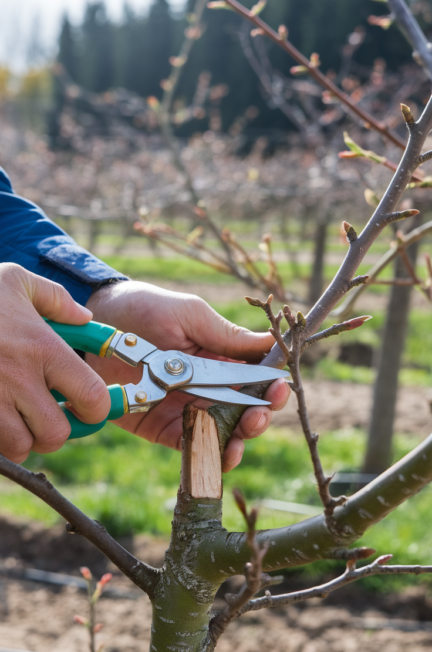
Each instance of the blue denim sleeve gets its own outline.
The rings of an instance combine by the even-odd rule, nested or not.
[[[104,263],[81,247],[65,232],[46,216],[44,212],[35,204],[15,194],[10,181],[4,170],[0,167],[0,262],[14,262],[28,270],[63,285],[77,302],[84,305],[93,291],[103,284],[128,278]]]

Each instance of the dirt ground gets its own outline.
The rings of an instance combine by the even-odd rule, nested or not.
[[[347,587],[323,601],[313,600],[306,604],[286,609],[247,614],[230,626],[218,645],[220,652],[349,652],[404,652],[409,645],[411,652],[425,652],[432,647],[432,599],[420,588],[410,589],[399,595],[376,595],[364,592],[359,587]],[[67,534],[61,526],[46,531],[41,525],[0,517],[0,652],[13,650],[35,652],[82,652],[88,649],[86,630],[72,620],[75,614],[86,615],[86,596],[84,591],[76,587],[60,587],[18,578],[30,568],[77,575],[79,565],[86,564],[97,574],[114,569],[90,544],[76,536]],[[98,621],[106,624],[98,637],[98,643],[105,642],[105,652],[145,652],[149,647],[151,616],[150,602],[145,596],[117,572],[111,583],[111,591],[98,604]],[[143,536],[123,543],[139,557],[158,565],[162,563],[166,542]]]
[[[347,382],[320,381],[304,380],[304,384],[308,406],[308,410],[312,423],[317,424],[321,432],[348,427],[354,427],[367,428],[371,408],[373,387],[369,385],[363,385]],[[432,416],[429,405],[429,401],[432,396],[430,389],[421,387],[404,387],[399,390],[396,412],[395,431],[401,433],[413,434],[426,436],[430,434],[432,425]],[[279,412],[274,413],[272,423],[281,426],[288,426],[294,430],[300,430],[295,401],[290,400],[285,408]]]

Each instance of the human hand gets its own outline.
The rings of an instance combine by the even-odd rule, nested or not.
[[[110,397],[104,381],[45,323],[41,316],[67,324],[82,325],[88,322],[92,315],[87,309],[77,304],[62,286],[32,273],[15,264],[3,262],[0,266],[0,429],[0,453],[12,461],[19,463],[24,461],[31,450],[41,453],[48,453],[59,449],[69,437],[71,427],[59,405],[50,393],[50,389],[55,389],[67,396],[77,416],[85,422],[96,423],[106,418],[110,408]]]
[[[162,350],[176,349],[191,355],[224,360],[234,359],[258,363],[275,342],[270,333],[254,333],[231,323],[219,315],[204,301],[196,296],[168,291],[146,283],[131,281],[102,287],[90,297],[87,306],[93,313],[95,320],[112,325],[125,332],[132,332],[149,341]],[[116,421],[121,427],[152,442],[179,449],[182,435],[182,414],[185,403],[191,402],[198,406],[207,406],[211,404],[178,392],[172,392],[162,402],[147,413],[127,415]],[[263,433],[269,426],[273,410],[281,409],[288,400],[290,390],[284,379],[279,379],[268,388],[264,398],[272,403],[271,407],[251,407],[244,412],[230,440],[225,453],[223,471],[229,471],[240,462],[244,448],[243,440],[255,437]],[[87,353],[86,361],[109,384],[138,383],[142,375],[142,369],[129,367],[115,357],[107,360]]]

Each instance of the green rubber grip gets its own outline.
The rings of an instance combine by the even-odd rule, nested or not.
[[[96,322],[91,321],[84,325],[80,326],[58,323],[47,319],[47,324],[74,349],[99,355],[102,347],[107,341],[116,331],[114,327]]]
[[[125,414],[125,409],[122,386],[118,385],[113,385],[108,387],[111,399],[111,408],[109,413],[107,419],[96,424],[88,424],[81,421],[71,412],[67,409],[64,401],[60,402],[59,404],[68,420],[71,425],[71,433],[68,439],[76,439],[85,437],[95,433],[102,429],[107,420],[114,420],[119,418]],[[61,395],[53,389],[52,393],[56,392],[55,398],[61,397]]]

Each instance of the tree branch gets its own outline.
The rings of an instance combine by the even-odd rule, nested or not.
[[[390,264],[398,254],[398,248],[395,242],[389,250],[382,256],[380,260],[371,267],[368,271],[369,280],[366,285],[362,285],[354,290],[339,307],[331,312],[331,316],[346,318],[351,314],[359,297],[365,290],[367,286],[376,282],[376,278],[382,270]],[[405,248],[421,239],[432,232],[432,220],[404,235]],[[384,284],[385,282],[379,282]]]
[[[310,337],[304,341],[301,347],[301,353],[310,346],[323,339],[325,339],[334,335],[338,335],[343,332],[355,329],[363,325],[366,321],[370,320],[373,316],[367,315],[349,320],[332,326]]]
[[[79,534],[90,541],[118,567],[121,572],[151,597],[159,581],[162,572],[140,561],[136,558],[111,537],[100,523],[91,519],[83,513],[58,492],[42,473],[35,474],[8,460],[0,454],[0,474],[10,479],[38,497],[64,518],[67,522],[67,529],[70,533]]]
[[[413,48],[413,57],[424,69],[429,78],[432,79],[432,52],[431,45],[426,38],[409,8],[403,0],[387,0],[390,9],[395,18],[398,25],[405,37]]]
[[[334,558],[336,548],[345,548],[363,536],[364,532],[377,523],[404,502],[432,481],[432,434],[426,440],[376,479],[347,500],[343,506],[337,508],[330,520],[322,515],[305,520],[292,526],[258,532],[257,537],[258,543],[271,542],[263,566],[264,571],[276,570],[286,567],[297,567],[321,559]],[[249,550],[246,545],[244,533],[219,533],[212,542],[212,549],[215,560],[215,566],[228,574],[232,574],[231,569],[239,573],[249,557]],[[206,564],[209,553],[204,548],[199,553],[199,564]]]
[[[347,291],[349,282],[372,244],[388,222],[388,216],[394,212],[410,178],[425,140],[432,126],[432,100],[430,99],[419,120],[410,127],[408,143],[397,170],[377,208],[367,224],[356,240],[351,243],[345,259],[330,285],[319,300],[307,315],[307,327],[303,335],[305,339],[314,333],[330,312]]]
[[[398,565],[388,566],[384,565],[388,560],[392,558],[392,555],[383,555],[370,564],[358,569],[355,568],[355,562],[348,562],[346,569],[343,575],[324,584],[308,589],[281,595],[273,596],[267,590],[265,596],[257,599],[251,600],[241,609],[241,614],[266,608],[272,608],[284,606],[313,598],[325,598],[332,592],[360,579],[374,575],[403,574],[413,574],[417,575],[427,573],[432,573],[432,566],[408,565]]]
[[[236,0],[226,0],[226,3],[235,11],[258,28],[269,38],[284,50],[302,66],[306,68],[311,76],[334,96],[338,98],[345,107],[365,124],[379,132],[383,137],[402,149],[405,147],[404,142],[395,134],[390,131],[387,126],[377,120],[370,114],[352,101],[351,98],[342,91],[325,75],[302,54],[297,49],[293,44],[288,41],[285,32],[277,33],[258,16],[254,14]]]

